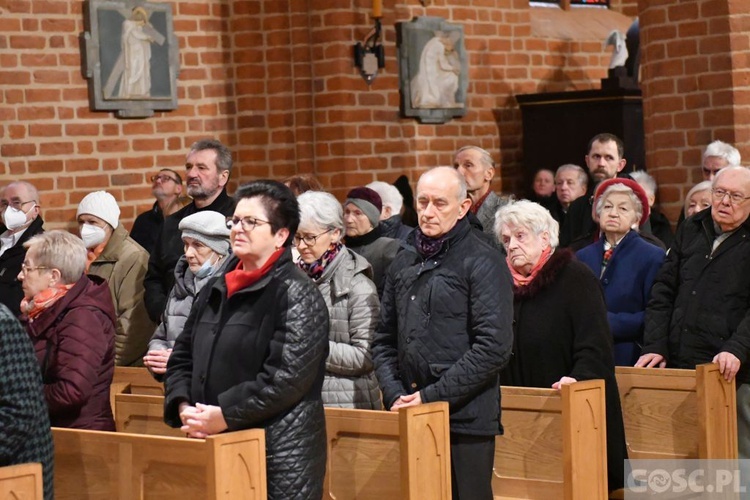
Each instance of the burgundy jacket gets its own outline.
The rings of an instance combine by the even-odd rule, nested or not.
[[[114,369],[115,312],[107,282],[99,278],[83,275],[65,295],[32,321],[22,318],[33,343],[42,372],[45,396],[49,409],[51,426],[96,430],[115,430],[109,395]]]

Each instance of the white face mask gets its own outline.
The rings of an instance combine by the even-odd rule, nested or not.
[[[102,243],[103,243],[106,237],[106,231],[102,228],[85,222],[80,229],[80,235],[87,249],[93,248]]]
[[[24,212],[23,210],[17,209],[9,205],[3,213],[2,215],[3,219],[5,225],[8,230],[16,230],[21,228],[25,225],[27,221],[26,219],[28,212]],[[34,209],[35,205],[34,205],[29,211]]]
[[[213,264],[210,258],[214,255],[210,256],[194,274],[196,278],[201,279],[212,275],[215,270],[215,266],[220,259],[220,256]]]

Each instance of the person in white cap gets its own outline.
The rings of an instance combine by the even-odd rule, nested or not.
[[[225,257],[230,254],[230,232],[226,224],[226,217],[221,213],[207,210],[195,213],[184,218],[179,224],[184,245],[185,253],[178,261],[174,271],[175,283],[170,293],[164,314],[149,343],[147,355],[142,360],[157,380],[161,381],[166,371],[167,363],[177,337],[183,330],[192,307],[193,301],[203,287],[225,262]]]
[[[147,270],[149,255],[147,251],[130,238],[124,227],[119,224],[120,210],[114,196],[104,191],[98,191],[89,194],[83,198],[79,204],[76,215],[79,226],[79,233],[88,251],[87,262],[87,273],[107,280],[117,316],[115,344],[115,364],[119,366],[142,366],[142,358],[146,352],[150,336],[155,327],[149,318],[145,308],[143,281]]]

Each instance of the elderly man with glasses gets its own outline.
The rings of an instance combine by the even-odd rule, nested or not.
[[[179,174],[172,170],[164,168],[157,174],[151,177],[153,195],[156,199],[151,209],[138,215],[129,236],[151,254],[154,248],[165,218],[181,209],[185,205],[187,200],[183,197],[183,190],[182,179]]]
[[[19,273],[26,254],[26,250],[23,245],[29,238],[43,232],[43,220],[40,214],[39,196],[36,187],[26,181],[17,181],[7,185],[4,189],[0,189],[0,210],[2,210],[2,223],[0,223],[0,303],[5,304],[17,318],[20,314],[20,305],[23,295],[21,283],[15,279]]]
[[[711,195],[712,205],[710,210],[704,210],[687,219],[679,228],[675,240],[655,281],[646,312],[643,353],[635,366],[652,367],[694,368],[698,364],[712,362],[717,363],[725,379],[729,381],[736,377],[738,418],[739,458],[750,458],[750,347],[750,210],[750,170],[742,167],[724,167],[713,179]]]

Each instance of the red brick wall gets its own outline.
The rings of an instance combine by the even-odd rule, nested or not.
[[[5,0],[0,23],[0,183],[26,177],[40,186],[48,227],[71,227],[76,204],[88,191],[108,188],[121,202],[123,220],[128,226],[137,212],[151,203],[148,179],[159,167],[181,168],[188,145],[200,137],[215,136],[229,144],[237,154],[232,184],[262,176],[283,177],[296,172],[313,172],[340,197],[351,187],[379,178],[390,182],[404,172],[415,180],[423,168],[450,163],[453,150],[470,142],[486,148],[502,162],[496,187],[511,191],[520,190],[522,166],[520,113],[514,97],[518,93],[595,88],[605,74],[610,52],[601,48],[602,37],[583,16],[571,13],[555,23],[555,28],[566,28],[578,38],[572,41],[544,30],[547,13],[529,8],[527,0],[431,0],[425,8],[415,1],[384,0],[386,67],[368,89],[351,60],[352,45],[363,38],[371,25],[369,0],[235,0],[171,1],[180,48],[179,109],[142,120],[119,120],[109,113],[88,111],[87,84],[81,75],[78,36],[83,29],[82,2],[66,0]],[[443,125],[424,125],[398,116],[398,74],[394,24],[422,15],[439,16],[464,26],[470,76],[468,115]],[[720,137],[745,143],[749,140],[740,124],[745,112],[738,104],[725,119],[726,101],[747,102],[747,93],[738,88],[748,77],[735,70],[728,78],[694,74],[700,84],[710,96],[699,125],[689,120],[695,105],[681,102],[676,111],[669,97],[681,90],[668,88],[661,67],[672,59],[658,54],[685,50],[681,44],[664,42],[647,52],[643,75],[654,79],[645,85],[649,162],[679,164],[692,146],[702,142],[699,129],[718,124]],[[659,29],[661,10],[697,7],[712,33],[746,30],[747,21],[739,12],[727,17],[726,1],[659,1],[658,6],[641,0],[642,22],[654,23],[654,32],[644,28],[644,38],[654,40],[671,32],[668,26]],[[729,58],[715,53],[708,56],[709,67],[744,64],[743,54]],[[633,17],[638,11],[636,0],[612,0],[612,9]],[[723,36],[722,49],[747,45],[747,36]],[[679,178],[668,182],[662,196],[668,201],[682,189]],[[692,25],[687,17],[668,21],[690,31]],[[686,130],[674,146],[673,129]],[[711,14],[716,4],[724,6],[724,13]],[[626,28],[630,19],[619,17],[620,28]],[[598,30],[611,30],[611,18]],[[667,172],[657,174],[666,182]]]
[[[748,29],[750,25],[750,9],[746,3],[709,0],[684,1],[674,0],[656,2],[641,0],[641,39],[644,49],[642,56],[642,73],[644,100],[644,122],[646,137],[647,164],[659,183],[659,196],[667,215],[676,221],[685,193],[696,183],[702,180],[700,169],[702,150],[711,141],[718,139],[735,144],[747,161],[750,154],[750,101],[748,63]]]

